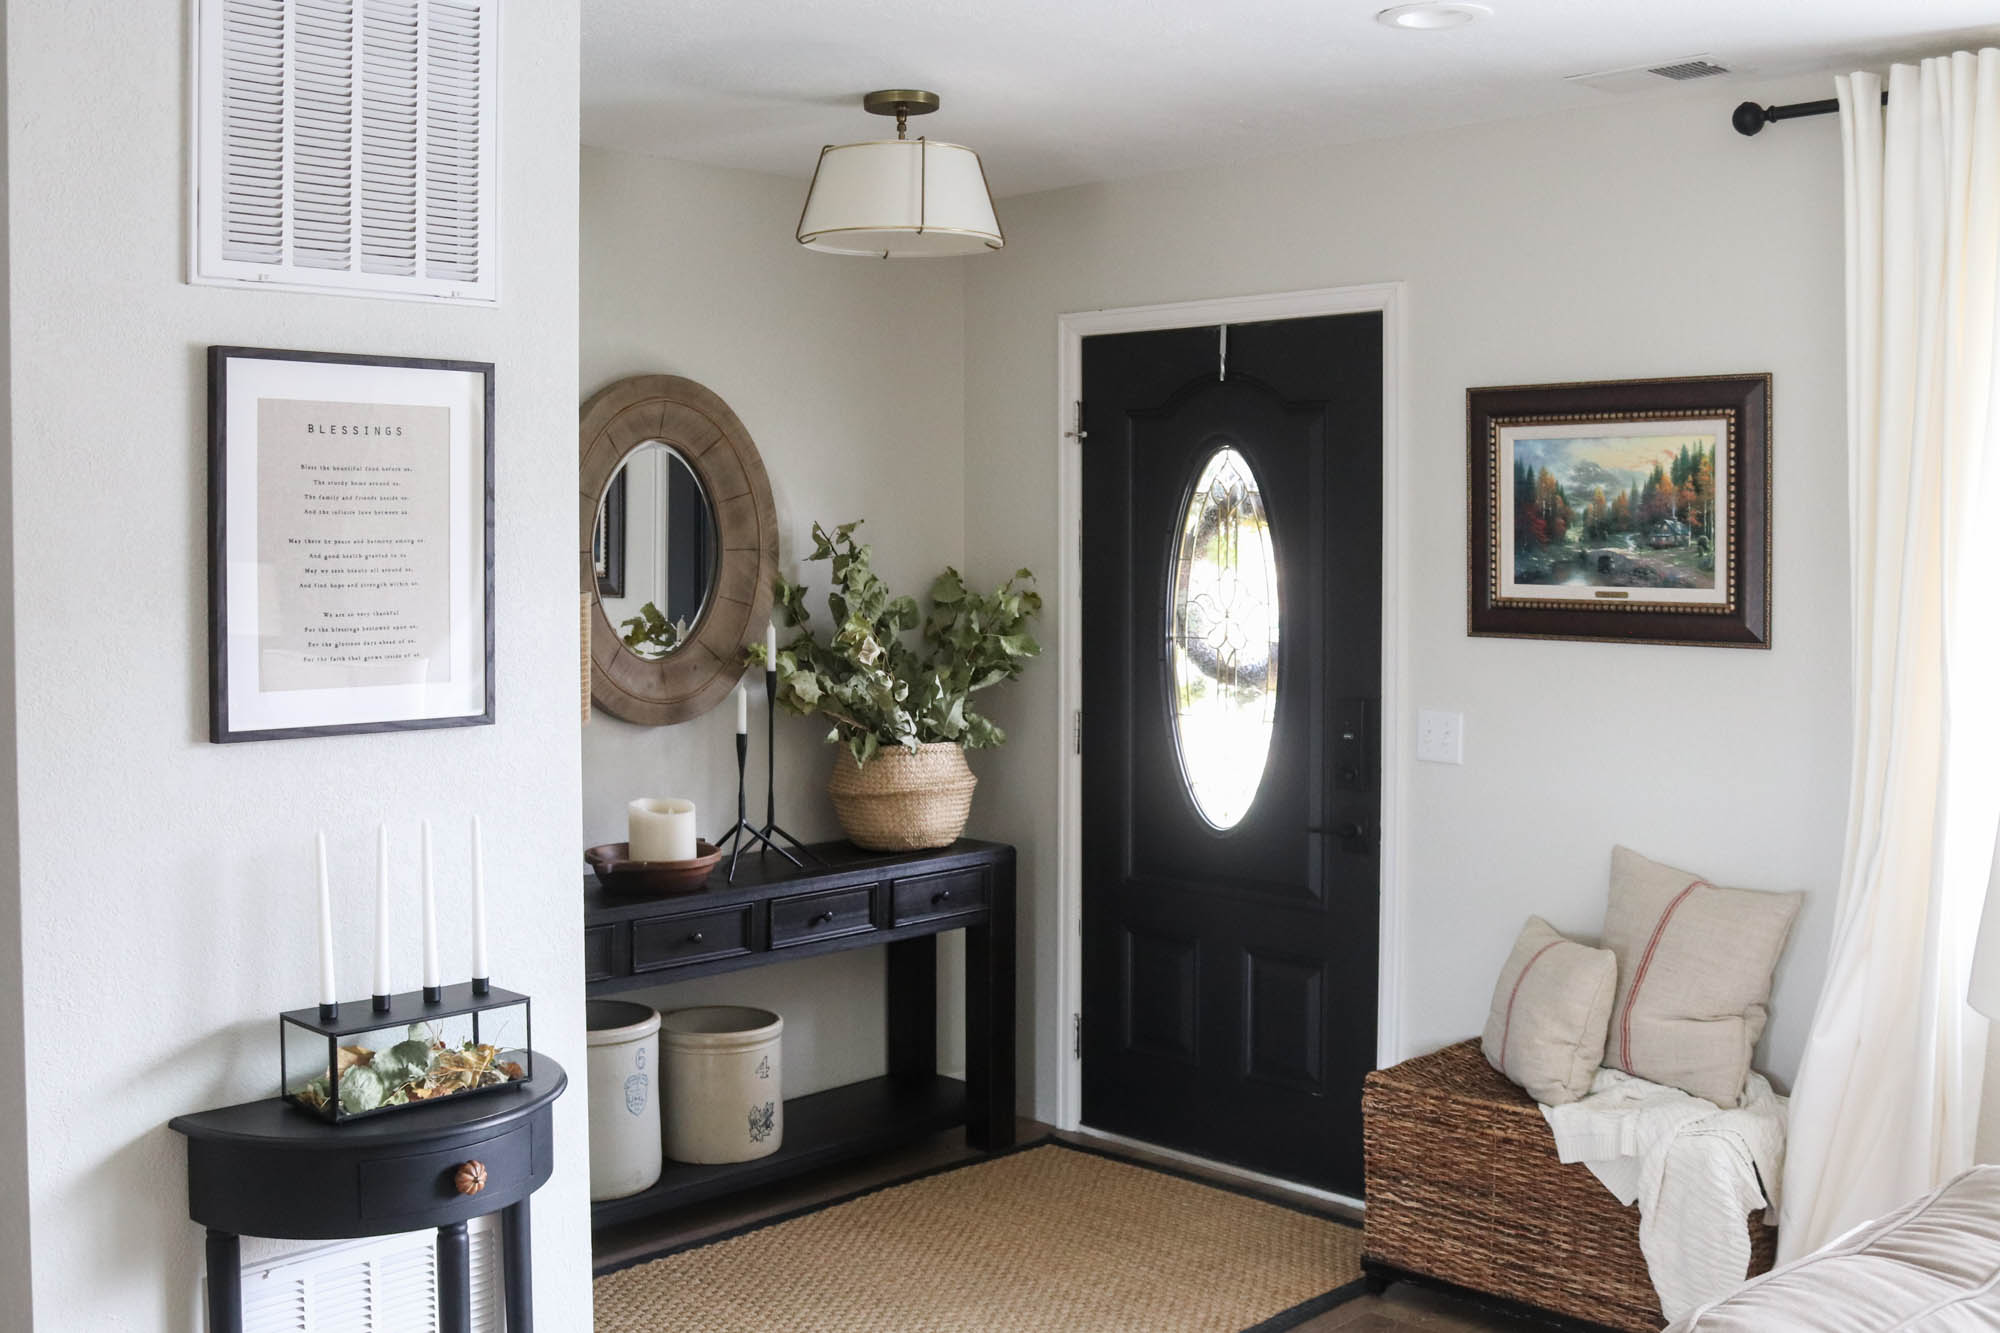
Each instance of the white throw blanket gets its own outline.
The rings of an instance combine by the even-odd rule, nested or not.
[[[1541,1107],[1564,1163],[1584,1163],[1623,1204],[1640,1206],[1640,1243],[1664,1314],[1670,1322],[1701,1303],[1721,1298],[1743,1282],[1750,1257],[1747,1217],[1762,1207],[1775,1219],[1784,1155],[1786,1103],[1762,1076],[1752,1073],[1741,1107],[1727,1111],[1706,1100],[1608,1068],[1599,1071],[1587,1096],[1569,1105]]]

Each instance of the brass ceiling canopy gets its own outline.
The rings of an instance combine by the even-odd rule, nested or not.
[[[896,118],[899,139],[906,137],[907,117],[929,114],[939,109],[941,100],[938,94],[925,90],[898,89],[874,91],[863,95],[863,109],[871,114]]]

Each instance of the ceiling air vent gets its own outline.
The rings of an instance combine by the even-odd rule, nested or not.
[[[191,281],[486,304],[497,300],[497,25],[500,0],[197,0]]]
[[[1648,72],[1671,80],[1684,81],[1721,75],[1730,72],[1727,68],[1704,59],[1696,58],[1663,65],[1649,67]]]
[[[1612,94],[1637,92],[1659,87],[1659,80],[1688,81],[1726,74],[1733,71],[1701,53],[1663,61],[1568,76],[1564,81]]]

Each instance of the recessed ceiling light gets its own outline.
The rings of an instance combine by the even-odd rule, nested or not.
[[[1470,0],[1426,0],[1426,2],[1400,5],[1379,11],[1376,20],[1386,26],[1408,30],[1431,31],[1460,27],[1492,14],[1490,7]]]

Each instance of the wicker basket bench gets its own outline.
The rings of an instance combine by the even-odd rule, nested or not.
[[[1665,1324],[1638,1242],[1638,1209],[1623,1207],[1583,1165],[1560,1163],[1551,1133],[1533,1100],[1487,1065],[1476,1041],[1467,1041],[1367,1076],[1363,1095],[1366,1189],[1364,1269],[1374,1285],[1410,1276],[1478,1292],[1583,1322],[1632,1333],[1655,1333]],[[1769,1269],[1774,1258],[1776,1232],[1753,1217],[1751,1276]]]

